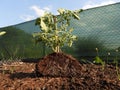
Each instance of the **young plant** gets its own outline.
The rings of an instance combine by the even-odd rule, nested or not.
[[[118,50],[116,50],[116,56],[113,63],[115,63],[116,70],[119,81],[120,79],[120,75],[118,63],[119,63],[118,61],[118,57],[117,53],[118,55]]]
[[[118,61],[114,62],[116,63],[116,71],[118,79],[120,80],[120,74],[118,65]]]
[[[67,26],[70,26],[70,21],[71,19],[75,19],[79,20],[80,19],[79,17],[79,13],[83,10],[69,11],[71,10],[59,9],[58,10],[59,15],[58,16],[54,15],[51,13],[46,12],[44,15],[45,16],[39,17],[41,18],[36,19],[36,23],[35,24],[39,26],[41,31],[33,34],[33,38],[34,36],[36,40],[36,42],[41,42],[42,40],[43,44],[44,42],[46,46],[51,47],[54,52],[60,52],[60,48],[64,46],[65,45],[67,45],[71,47],[74,40],[76,40],[77,37],[74,35],[72,35],[73,30],[74,29]]]
[[[96,48],[97,57],[96,55],[94,62],[95,63],[97,63],[102,65],[102,70],[104,70],[105,65],[105,61],[104,61],[99,57],[98,48]]]

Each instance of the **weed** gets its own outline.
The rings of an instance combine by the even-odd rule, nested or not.
[[[94,48],[96,49],[96,52],[97,56],[95,58],[94,63],[101,64],[102,66],[102,70],[104,70],[105,65],[105,61],[102,60],[99,56],[98,48]]]
[[[96,56],[94,62],[102,65],[102,70],[104,70],[105,64],[105,62],[98,56]]]
[[[120,75],[118,63],[119,63],[118,61],[118,57],[117,53],[118,55],[118,50],[116,50],[116,56],[113,63],[115,63],[116,71],[118,79],[119,81],[120,79]]]

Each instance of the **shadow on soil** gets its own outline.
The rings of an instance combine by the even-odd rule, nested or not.
[[[10,79],[15,79],[15,78],[19,79],[28,78],[35,78],[36,76],[36,74],[34,73],[30,73],[18,72],[20,73],[17,72],[15,73],[14,73],[10,75]]]

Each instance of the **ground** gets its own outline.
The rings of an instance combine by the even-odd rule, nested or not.
[[[69,77],[63,75],[63,76],[43,76],[37,77],[35,70],[37,69],[35,68],[36,64],[35,62],[25,62],[19,61],[17,62],[13,61],[15,62],[0,63],[0,90],[120,90],[120,81],[118,76],[119,74],[117,75],[116,69],[114,65],[105,65],[104,71],[101,65],[97,65],[92,63],[79,63],[82,69],[80,71],[80,76],[76,77],[77,76]]]

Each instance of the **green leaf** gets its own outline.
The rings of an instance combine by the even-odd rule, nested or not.
[[[42,18],[41,21],[41,26],[42,30],[43,30],[47,31],[48,29],[46,25],[43,20]]]
[[[7,32],[4,31],[0,32],[0,36],[4,35],[4,34]]]
[[[80,20],[80,18],[77,14],[73,13],[74,18],[78,20]]]
[[[73,30],[75,29],[71,28],[69,30],[70,33],[74,31]]]
[[[99,58],[101,57],[96,56],[94,62],[100,64],[102,64],[103,60],[102,62],[102,59]]]
[[[78,37],[74,35],[70,38],[75,39]]]
[[[59,11],[58,12],[61,14],[62,14],[66,11],[62,8],[61,8],[57,10]]]
[[[37,18],[35,24],[36,25],[40,25],[40,18]]]
[[[79,13],[83,11],[83,9],[79,9],[81,10],[76,10],[75,12]]]
[[[69,44],[70,48],[71,47],[73,42],[71,41]]]

